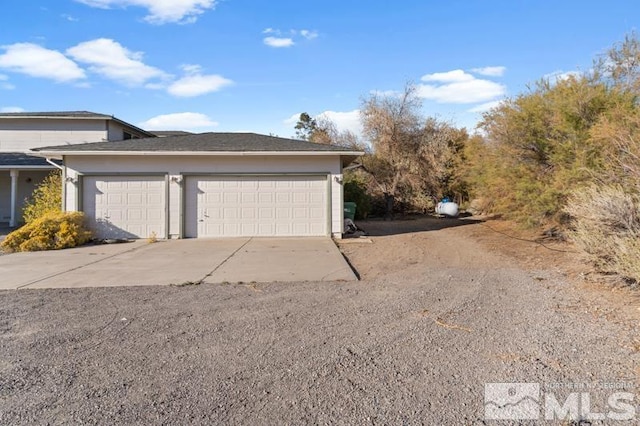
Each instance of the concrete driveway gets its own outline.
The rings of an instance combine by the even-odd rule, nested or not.
[[[151,285],[184,285],[196,283],[219,283],[293,281],[348,281],[357,279],[353,272],[333,242],[330,238],[236,238],[232,239],[193,239],[160,241],[152,244],[144,240],[127,243],[90,246],[57,251],[7,254],[0,256],[0,289],[101,287]]]

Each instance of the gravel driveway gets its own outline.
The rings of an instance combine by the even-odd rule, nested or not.
[[[640,355],[629,339],[638,332],[589,311],[558,270],[521,268],[507,256],[494,253],[471,236],[479,224],[421,231],[396,229],[372,239],[374,244],[345,244],[343,249],[355,266],[362,266],[360,282],[322,282],[48,290],[0,291],[0,424],[64,424],[80,422],[91,424],[452,424],[484,424],[484,398],[485,382],[537,382],[546,390],[554,390],[560,401],[569,391],[558,390],[557,383],[636,383]],[[591,390],[592,411],[607,411],[604,405],[611,391],[600,387]]]

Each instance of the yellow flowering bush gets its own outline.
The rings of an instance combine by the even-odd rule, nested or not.
[[[91,232],[87,230],[84,224],[84,214],[80,212],[49,212],[41,217],[14,231],[7,236],[0,246],[6,252],[38,251],[47,250],[54,250],[74,247],[85,244],[91,240],[92,236]]]

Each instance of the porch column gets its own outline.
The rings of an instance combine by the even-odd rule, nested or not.
[[[17,224],[17,216],[16,212],[17,206],[18,179],[19,175],[19,170],[12,169],[10,170],[11,184],[11,200],[10,221],[9,226],[14,228]]]

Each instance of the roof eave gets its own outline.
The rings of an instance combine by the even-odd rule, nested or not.
[[[47,170],[54,169],[54,167],[50,165],[0,165],[0,170]]]
[[[0,114],[0,119],[51,119],[74,120],[110,120],[129,128],[150,138],[154,138],[157,136],[152,133],[122,120],[112,115],[107,115],[81,116],[68,116],[46,115],[47,114],[39,115],[33,115],[23,116],[19,115],[13,116]]]
[[[0,114],[0,119],[32,119],[36,118],[43,119],[53,119],[76,120],[108,120],[115,118],[112,116],[107,115],[95,116],[67,116],[45,115],[36,115],[22,116],[18,115],[14,116]],[[117,121],[122,121],[118,119],[115,119]],[[127,123],[128,126],[132,126],[131,125]]]
[[[363,155],[365,152],[355,151],[78,151],[42,150],[40,151],[30,151],[30,154],[41,157],[50,158],[62,159],[63,156],[99,156],[103,155],[122,156],[226,156],[325,156],[335,155],[346,157],[357,157]]]

